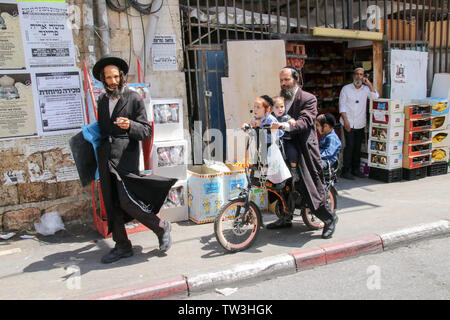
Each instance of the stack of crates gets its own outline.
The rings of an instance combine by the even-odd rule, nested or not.
[[[431,130],[432,128],[431,105],[427,104],[412,103],[404,105],[405,121],[405,128],[403,154],[403,179],[408,180],[414,180],[426,177],[427,175],[427,168],[431,163],[432,142],[431,141],[432,134]]]
[[[395,182],[402,180],[402,152],[404,129],[404,122],[403,105],[399,100],[383,99],[378,99],[370,101],[370,123],[368,147],[369,178],[386,182]]]
[[[183,116],[183,105],[181,99],[152,99],[151,102],[153,112],[154,128],[154,141],[150,158],[150,167],[154,175],[178,179],[177,183],[171,189],[165,203],[160,211],[160,217],[171,222],[188,221],[187,167],[188,151],[188,142],[184,139]]]
[[[427,169],[427,175],[430,176],[439,175],[448,173],[450,145],[450,126],[448,118],[449,111],[448,100],[446,99],[432,98],[428,98],[424,101],[430,104],[432,109],[431,111],[432,119],[432,147],[431,156],[432,154],[431,164]]]

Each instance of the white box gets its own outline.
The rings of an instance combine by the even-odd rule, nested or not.
[[[402,152],[403,145],[403,141],[391,141],[385,142],[381,141],[377,141],[369,139],[368,146],[368,153],[371,153],[385,155],[397,154]]]
[[[444,116],[438,116],[432,117],[432,130],[447,130],[448,128],[449,123],[448,118],[450,118],[446,115],[442,115]]]
[[[370,123],[376,126],[385,127],[403,127],[404,125],[404,113],[397,113],[389,114],[388,112],[380,111],[374,111],[374,112],[370,114]]]
[[[197,223],[205,223],[214,221],[224,202],[224,185],[223,181],[224,173],[204,166],[190,166],[188,172],[187,185],[188,183],[188,205],[189,219]]]
[[[431,152],[431,161],[432,163],[437,162],[448,162],[449,160],[449,148],[447,147],[440,147],[436,148],[433,148]]]
[[[186,140],[175,140],[177,141],[154,142],[150,158],[150,167],[155,175],[183,180],[187,179],[187,163],[188,153]]]
[[[374,125],[370,125],[369,135],[370,139],[377,141],[402,141],[404,138],[404,131],[403,127],[382,127]]]
[[[153,113],[153,117],[155,129],[154,141],[164,141],[179,140],[184,139],[183,124],[183,108],[182,99],[152,99],[151,102]]]
[[[232,165],[227,163],[226,165],[230,170],[230,172],[224,172],[224,201],[228,201],[234,198],[238,197],[241,191],[237,187],[238,184],[242,188],[246,188],[248,184],[244,168]]]
[[[445,115],[449,113],[449,110],[448,99],[444,98],[432,97],[428,97],[424,99],[413,99],[412,101],[415,103],[419,103],[430,104],[432,107],[431,115],[434,116],[438,116]]]
[[[431,138],[433,148],[438,147],[450,147],[450,130],[442,130],[438,131],[432,131],[432,140]]]
[[[160,211],[159,215],[162,220],[173,222],[185,221],[188,220],[188,206],[189,200],[187,190],[187,180],[180,180],[171,188],[165,202]]]
[[[403,113],[403,104],[404,103],[399,100],[385,99],[378,99],[374,100],[370,100],[370,110],[371,114],[374,110],[384,111],[390,114],[397,113]]]
[[[392,169],[401,168],[402,166],[402,162],[403,156],[400,152],[400,154],[388,155],[382,155],[371,153],[369,153],[369,157],[368,159],[369,163],[369,167],[375,167],[385,169]]]

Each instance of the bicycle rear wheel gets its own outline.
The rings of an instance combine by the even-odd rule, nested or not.
[[[313,214],[309,208],[304,208],[306,209],[302,209],[302,217],[303,221],[307,227],[311,230],[316,230],[320,229],[324,227],[324,223]],[[327,202],[326,206],[327,208],[330,212],[334,212],[336,210],[337,206],[337,193],[333,186],[331,186],[328,190]]]
[[[214,229],[216,238],[220,245],[227,251],[232,252],[242,251],[250,247],[257,237],[260,227],[262,223],[258,207],[252,202],[250,202],[247,212],[245,212],[245,202],[241,200],[237,199],[226,203],[220,210],[215,220]],[[240,214],[236,214],[237,211]]]

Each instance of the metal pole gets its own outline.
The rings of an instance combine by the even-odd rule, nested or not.
[[[95,8],[96,12],[98,29],[99,29],[100,44],[101,56],[110,55],[110,36],[108,24],[108,18],[107,14],[106,1],[98,0],[95,3]]]

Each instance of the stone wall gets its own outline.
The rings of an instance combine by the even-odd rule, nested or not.
[[[82,188],[78,178],[68,142],[73,134],[7,140],[0,140],[0,233],[15,231],[34,230],[34,223],[39,221],[42,214],[57,210],[66,224],[92,221],[91,186]],[[182,43],[178,0],[164,1],[157,27],[156,34],[167,35],[175,35],[177,39],[178,71],[153,72],[150,64],[147,69],[145,80],[151,84],[151,94],[153,98],[182,98],[184,102],[185,123],[187,123],[186,100],[186,86],[183,69]],[[142,57],[141,52],[143,41],[142,23],[138,12],[130,8],[129,15],[108,10],[111,46],[111,54],[118,56],[130,62],[129,82],[137,82],[137,58]],[[75,20],[79,28],[73,30],[74,42],[78,53],[77,60],[78,67],[82,68],[85,59],[89,68],[93,67],[94,60],[101,57],[99,44],[101,40],[95,32],[95,47],[90,46],[88,35],[92,28],[82,26],[89,21],[89,9],[82,0],[68,0],[69,4],[77,7],[80,14]],[[148,16],[143,16],[143,26],[147,25]]]

